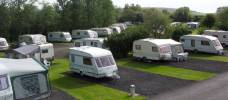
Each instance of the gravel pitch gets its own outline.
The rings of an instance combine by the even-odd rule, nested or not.
[[[122,77],[119,79],[111,79],[107,78],[97,79],[89,77],[83,76],[82,78],[80,75],[76,74],[69,73],[63,73],[69,75],[73,77],[103,85],[109,87],[121,90],[128,92],[129,90],[129,85],[133,84],[136,85],[136,92],[149,98],[151,98],[160,94],[166,93],[167,92],[171,92],[177,89],[184,88],[182,87],[190,86],[194,83],[196,83],[195,81],[191,81],[183,80],[172,78],[167,77],[149,73],[138,71],[131,69],[127,68],[119,67],[119,75]],[[218,73],[222,73],[223,72],[228,71],[228,63],[227,63],[212,61],[200,60],[190,59],[185,62],[150,62],[152,63],[159,64],[163,64],[173,66],[180,68],[184,68],[189,69],[203,71]],[[71,43],[63,43],[59,44],[54,44],[55,50],[55,54],[56,58],[68,58],[68,48],[72,47],[74,45]],[[228,51],[225,51],[225,55],[228,55]]]
[[[124,91],[129,92],[129,86],[133,84],[136,86],[136,93],[138,93],[145,96],[150,98],[159,94],[164,93],[169,91],[173,91],[180,88],[191,85],[194,81],[181,80],[179,79],[171,78],[154,74],[148,73],[143,72],[130,69],[126,68],[119,67],[119,75],[122,77],[119,79],[114,79],[106,78],[96,79],[91,77],[83,76],[83,77],[76,73],[69,72],[64,74],[66,74],[69,75],[73,77],[88,81],[99,84],[109,87],[117,89]]]
[[[73,47],[73,43],[54,43],[54,46],[55,58],[68,58],[68,49],[71,47]]]
[[[50,96],[47,98],[41,100],[77,100],[75,98],[60,90],[55,88],[53,88],[52,91],[51,96]]]
[[[180,68],[184,68],[194,70],[203,71],[217,73],[222,73],[228,71],[228,63],[224,62],[210,61],[204,60],[192,59],[188,59],[188,60],[183,62],[167,61],[153,61],[148,63],[155,64],[160,64],[170,66],[172,66]]]

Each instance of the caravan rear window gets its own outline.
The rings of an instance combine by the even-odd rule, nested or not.
[[[1,75],[0,78],[0,91],[7,89],[9,86],[8,82],[7,75]]]
[[[111,66],[115,64],[114,58],[111,56],[105,56],[103,57],[95,58],[97,66],[100,67],[104,67]]]

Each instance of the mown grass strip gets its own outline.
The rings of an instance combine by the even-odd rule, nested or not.
[[[53,86],[64,91],[69,94],[76,98],[78,100],[143,100],[146,98],[142,96],[134,97],[134,98],[127,96],[129,95],[125,92],[107,87],[94,83],[93,83],[75,78],[76,77],[71,77],[63,74],[63,73],[68,71],[68,61],[65,59],[56,59],[53,64],[52,68],[51,68],[49,73],[50,75],[50,79]]]
[[[228,62],[228,57],[224,56],[220,56],[212,54],[203,54],[195,53],[191,53],[190,56],[190,58],[195,59],[207,60],[216,61],[224,62]]]
[[[208,79],[214,76],[215,74],[213,73],[197,71],[188,69],[180,68],[176,68],[171,66],[157,65],[151,64],[140,62],[133,61],[129,59],[121,59],[117,61],[118,66],[120,66],[132,68],[138,70],[155,74],[157,74],[170,77],[176,78],[180,79],[189,80],[199,81]]]

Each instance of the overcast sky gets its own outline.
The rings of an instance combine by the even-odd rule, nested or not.
[[[228,0],[112,0],[114,5],[120,7],[124,7],[125,4],[132,4],[132,3],[141,5],[143,7],[160,7],[173,8],[177,8],[185,6],[189,7],[192,10],[205,13],[214,13],[218,7],[224,6],[228,6]],[[50,2],[54,2],[57,0],[43,0],[46,1]]]

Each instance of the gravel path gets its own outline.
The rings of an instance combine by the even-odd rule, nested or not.
[[[79,74],[73,73],[67,73],[67,75],[71,75],[73,77],[88,81],[96,83],[109,87],[117,89],[124,91],[129,92],[129,86],[132,84],[136,85],[136,92],[147,97],[153,97],[159,94],[161,94],[169,91],[173,91],[180,88],[191,85],[191,84],[195,82],[192,81],[182,80],[158,75],[134,70],[126,68],[119,67],[119,75],[122,77],[119,79],[115,79],[105,78],[97,79],[90,77],[85,76],[81,77]]]
[[[62,91],[58,89],[53,88],[52,92],[50,97],[43,99],[41,100],[75,100],[77,99],[73,99],[75,98]]]
[[[71,47],[73,47],[73,43],[54,43],[54,46],[55,58],[68,58],[68,49]]]
[[[154,64],[160,64],[164,65],[177,67],[179,68],[183,68],[195,70],[202,71],[217,73],[220,73],[228,71],[228,63],[224,62],[210,61],[204,60],[192,59],[188,59],[188,60],[183,62],[165,61],[153,61],[149,63]]]
[[[174,91],[168,93],[162,94],[156,97],[150,99],[153,100],[228,100],[228,77],[228,73],[224,73],[212,79],[198,83],[195,84],[191,86],[187,87]]]
[[[101,79],[96,79],[89,77],[85,77],[87,76],[81,77],[81,76],[77,74],[67,73],[67,75],[71,75],[71,76],[85,80],[103,85],[109,87],[121,90],[128,92],[129,90],[129,85],[134,84],[136,85],[136,92],[149,98],[153,98],[154,97],[162,94],[165,93],[173,92],[182,88],[191,87],[193,83],[197,83],[193,81],[182,80],[173,78],[171,78],[167,77],[149,73],[138,71],[131,69],[120,67],[119,68],[119,74],[121,77],[120,79],[116,80],[109,79],[105,78]],[[163,64],[173,66],[180,68],[184,68],[189,69],[203,71],[218,73],[222,73],[226,71],[228,71],[228,63],[218,62],[214,61],[198,60],[194,59],[190,59],[185,62],[150,62],[152,63],[159,64]],[[56,58],[67,58],[68,56],[68,48],[72,47],[74,45],[70,43],[60,43],[62,44],[57,43],[59,44],[54,44],[55,50],[55,54]],[[228,51],[225,51],[225,55],[228,56]],[[170,99],[165,98],[159,100],[168,100]],[[172,99],[170,100],[175,100],[176,99]],[[181,99],[184,100],[186,99]]]

